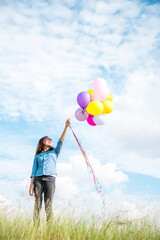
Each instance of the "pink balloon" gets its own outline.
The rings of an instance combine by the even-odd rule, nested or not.
[[[96,126],[96,125],[93,120],[93,115],[89,114],[87,120],[88,124],[92,126]]]
[[[82,108],[78,108],[75,112],[75,116],[77,120],[82,121],[88,120],[87,119],[89,114],[84,110]]]
[[[94,100],[103,101],[108,97],[110,92],[106,82],[103,78],[97,78],[93,83],[93,98]]]

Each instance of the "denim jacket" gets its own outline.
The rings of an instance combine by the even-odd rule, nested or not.
[[[32,172],[30,178],[43,175],[50,175],[54,174],[57,175],[56,170],[56,161],[60,152],[60,151],[62,147],[63,141],[62,141],[59,139],[57,143],[57,145],[55,149],[53,150],[42,151],[42,152],[36,155],[35,155],[33,163]]]

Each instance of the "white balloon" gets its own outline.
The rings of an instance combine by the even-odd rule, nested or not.
[[[94,123],[98,125],[104,125],[106,120],[106,116],[103,114],[98,114],[100,115],[95,115],[93,118]]]

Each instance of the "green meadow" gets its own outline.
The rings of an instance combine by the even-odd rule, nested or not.
[[[153,223],[149,222],[145,218],[134,220],[120,220],[118,216],[114,217],[113,216],[109,216],[106,218],[98,216],[91,214],[87,217],[88,216],[83,216],[76,218],[69,214],[60,213],[54,217],[54,221],[46,223],[46,220],[44,216],[41,216],[40,225],[33,225],[32,217],[30,217],[24,213],[17,213],[10,215],[4,212],[0,212],[0,240],[123,240],[127,239],[134,240],[138,239],[145,240],[160,239],[160,228]]]

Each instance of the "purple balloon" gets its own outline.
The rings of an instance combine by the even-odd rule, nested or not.
[[[85,121],[88,117],[89,114],[84,110],[82,108],[78,108],[75,112],[75,116],[77,120],[81,121]]]
[[[87,91],[82,91],[84,92],[80,92],[77,97],[77,102],[81,108],[86,108],[88,104],[92,101],[92,97],[91,96]]]

